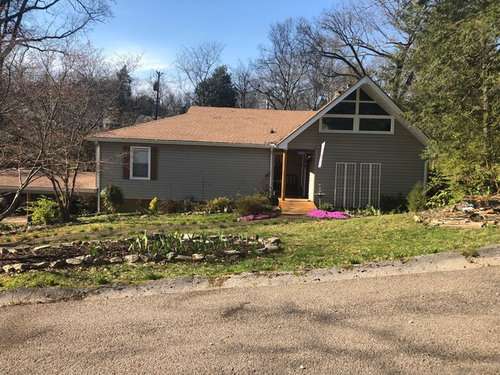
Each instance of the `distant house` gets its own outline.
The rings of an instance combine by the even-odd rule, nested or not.
[[[319,198],[338,207],[379,206],[381,196],[406,195],[417,181],[424,181],[427,163],[420,157],[428,140],[417,127],[411,125],[401,117],[401,111],[389,97],[369,78],[365,77],[318,111],[291,111],[252,109],[193,107],[185,114],[119,129],[98,133],[89,139],[97,143],[97,186],[99,190],[110,184],[120,186],[128,205],[135,205],[138,200],[163,199],[189,199],[201,201],[220,196],[233,196],[261,191],[266,191],[279,197],[283,203],[291,198],[318,203]]]

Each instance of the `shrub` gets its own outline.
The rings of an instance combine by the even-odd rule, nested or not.
[[[269,201],[266,195],[257,193],[253,195],[244,196],[236,201],[236,209],[240,216],[255,215],[270,212],[272,208],[269,204]]]
[[[415,184],[413,188],[410,192],[407,197],[408,205],[408,209],[412,212],[416,212],[424,210],[426,206],[426,197],[423,188],[422,184],[420,183]]]
[[[269,198],[269,202],[271,206],[275,207],[279,205],[279,200],[277,196],[274,195]]]
[[[442,207],[456,202],[460,200],[463,194],[459,191],[453,188],[450,179],[441,171],[435,168],[431,168],[429,171],[429,176],[426,188],[427,206],[431,208]]]
[[[224,212],[228,210],[230,210],[234,207],[234,203],[231,199],[224,197],[219,197],[207,202],[206,201],[205,210],[205,211],[212,212]]]
[[[380,199],[380,207],[382,212],[401,213],[407,211],[407,207],[408,205],[407,200],[400,192],[397,197],[386,196],[382,195]]]
[[[170,214],[184,212],[185,208],[185,204],[184,201],[170,199],[168,200],[162,201],[159,205],[159,211],[162,213],[166,213]]]
[[[148,210],[150,214],[155,215],[157,215],[159,210],[159,203],[157,197],[154,197],[149,204]]]
[[[116,212],[116,211],[124,201],[123,196],[121,189],[117,186],[110,184],[102,190],[100,194],[104,207],[108,210],[112,212]]]
[[[325,211],[331,212],[334,211],[334,207],[331,203],[325,202],[326,203],[322,203],[319,208],[320,210]]]
[[[30,207],[32,221],[36,224],[41,224],[48,225],[57,223],[61,221],[61,213],[58,205],[55,201],[51,200],[44,196],[41,196],[37,201],[33,202],[31,209]]]

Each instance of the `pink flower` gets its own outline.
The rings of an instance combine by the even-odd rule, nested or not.
[[[327,218],[332,219],[345,219],[349,218],[349,215],[345,213],[337,211],[331,212],[317,209],[307,212],[305,215],[316,218],[321,219]]]

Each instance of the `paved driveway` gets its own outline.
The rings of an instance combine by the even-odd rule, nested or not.
[[[499,299],[499,266],[481,268],[453,271],[260,287],[235,288],[111,299],[97,298],[88,300],[6,307],[0,309],[0,374],[296,374],[446,374],[500,374]]]

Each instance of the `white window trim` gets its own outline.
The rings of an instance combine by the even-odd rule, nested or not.
[[[131,146],[130,149],[130,179],[133,180],[150,180],[151,178],[151,147],[137,146]],[[135,150],[147,150],[148,152],[148,176],[146,177],[137,177],[133,176],[133,154]]]
[[[344,100],[341,102],[355,103],[355,114],[325,114],[320,120],[319,133],[337,133],[350,134],[354,133],[361,134],[378,134],[393,135],[394,131],[395,117],[388,115],[359,115],[359,103],[375,103],[379,105],[376,101],[360,100],[360,87],[356,91],[356,100]],[[359,124],[361,118],[376,119],[391,119],[390,131],[377,131],[359,130]],[[328,129],[323,123],[323,117],[332,118],[353,118],[353,130],[336,130]]]

